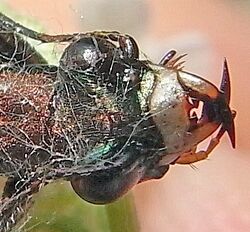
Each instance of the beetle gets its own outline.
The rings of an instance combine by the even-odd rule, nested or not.
[[[190,164],[207,158],[219,142],[224,133],[228,133],[233,147],[235,147],[234,111],[230,109],[230,79],[226,59],[224,63],[222,81],[219,89],[204,78],[185,71],[180,60],[183,56],[175,57],[176,53],[173,49],[167,53],[158,64],[141,58],[138,46],[133,37],[114,31],[98,31],[68,35],[50,35],[36,32],[17,23],[3,14],[0,14],[0,54],[0,174],[7,177],[0,206],[0,231],[5,232],[12,229],[29,208],[33,194],[39,191],[41,187],[52,181],[60,178],[70,181],[75,192],[86,201],[96,204],[106,204],[119,198],[137,184],[148,180],[161,178],[168,170],[170,165],[179,164]],[[69,44],[64,51],[57,66],[47,64],[45,59],[22,37],[23,35],[45,43],[55,43],[68,42]],[[217,134],[210,142],[205,151],[196,151],[199,144],[218,130]],[[202,112],[199,118],[195,112],[201,104]]]

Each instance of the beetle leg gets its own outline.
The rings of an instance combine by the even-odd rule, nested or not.
[[[27,186],[27,187],[22,188],[21,192],[14,187],[18,184],[18,181],[14,179],[8,179],[5,186],[3,195],[1,200],[0,201],[0,232],[6,232],[11,230],[16,224],[19,221],[25,216],[25,212],[29,209],[32,203],[31,201],[32,197],[32,188]]]
[[[222,126],[216,136],[210,140],[209,144],[206,150],[203,150],[196,152],[196,147],[189,152],[179,157],[175,163],[182,164],[189,164],[200,161],[206,159],[209,155],[215,148],[219,143],[221,138],[226,130],[223,126]]]
[[[184,55],[180,55],[176,58],[172,60],[171,59],[167,65],[168,68],[176,69],[177,70],[181,70],[183,68],[183,64],[186,62],[184,61],[178,63],[178,61],[182,59],[184,57],[188,55],[186,54],[182,54]]]
[[[133,58],[137,59],[139,56],[139,50],[137,45],[135,41],[132,37],[128,35],[122,34],[116,31],[101,31],[86,33],[60,34],[62,35],[51,35],[37,32],[26,27],[14,21],[8,17],[1,13],[0,14],[0,31],[14,33],[18,33],[39,41],[46,43],[57,42],[68,42],[89,36],[93,36],[101,38],[108,39],[118,42],[124,54],[125,58]]]
[[[172,58],[176,55],[176,51],[174,50],[169,50],[171,51],[167,52],[161,60],[159,64],[171,69],[180,70],[184,67],[182,65],[186,62],[184,61],[177,63],[178,61],[187,55],[188,54],[184,54],[179,56],[174,59]]]
[[[196,152],[196,147],[189,152],[184,154],[179,157],[175,163],[180,164],[192,164],[192,163],[200,161],[206,159],[209,155],[219,143],[220,139],[216,136],[216,137],[211,139],[208,146],[206,150],[203,150]]]
[[[32,205],[32,200],[33,194],[38,192],[42,186],[46,184],[45,180],[36,177],[34,178],[26,179],[22,178],[22,180],[18,178],[9,178],[5,184],[4,191],[2,195],[2,199],[0,201],[0,232],[7,232],[11,230],[19,222],[25,217],[28,210]]]
[[[78,39],[82,37],[91,35],[91,33],[81,33],[67,34],[55,35],[51,35],[43,33],[40,33],[36,31],[30,29],[16,22],[10,18],[1,13],[0,14],[0,30],[1,32],[12,33],[22,34],[23,35],[33,39],[38,40],[45,43],[58,42],[69,42],[69,41]]]
[[[161,65],[166,66],[172,58],[176,55],[176,51],[175,50],[171,50],[165,54],[159,63]]]

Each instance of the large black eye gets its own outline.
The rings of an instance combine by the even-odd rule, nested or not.
[[[85,37],[80,39],[75,42],[71,43],[65,50],[61,58],[60,63],[60,67],[64,69],[70,70],[83,71],[89,69],[91,72],[92,70],[96,71],[102,67],[106,61],[107,62],[112,57],[115,49],[114,45],[106,40],[100,39],[91,36],[89,37]]]
[[[96,204],[104,204],[109,203],[115,200],[123,195],[139,182],[143,174],[141,171],[136,169],[127,173],[121,172],[112,172],[102,173],[95,175],[84,176],[78,177],[74,177],[71,184],[76,193],[83,199],[89,202]]]

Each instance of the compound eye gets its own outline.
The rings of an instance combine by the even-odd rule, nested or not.
[[[100,62],[104,59],[104,55],[100,49],[99,45],[95,39],[91,37],[85,37],[87,38],[82,38],[75,42],[69,45],[65,50],[61,58],[60,63],[60,67],[65,68],[72,70],[80,70],[82,71],[91,68],[95,68],[97,67],[99,62]]]
[[[105,173],[98,175],[93,175],[77,177],[72,177],[71,184],[75,192],[83,199],[89,202],[96,204],[104,204],[109,203],[114,201],[123,195],[127,192],[134,186],[138,183],[142,176],[142,173],[137,170],[132,172],[122,173]]]

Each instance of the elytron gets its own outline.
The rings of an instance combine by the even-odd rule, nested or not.
[[[179,164],[191,164],[200,160],[206,159],[219,142],[223,134],[227,131],[233,147],[235,147],[235,132],[234,123],[235,111],[230,110],[230,80],[226,59],[224,63],[221,85],[219,89],[211,83],[203,78],[185,71],[180,60],[184,56],[177,56],[174,50],[169,51],[158,64],[145,59],[140,58],[140,51],[136,42],[131,36],[117,32],[98,31],[68,35],[50,35],[36,32],[17,23],[0,13],[0,161],[0,175],[7,177],[0,205],[0,232],[10,231],[22,218],[30,206],[32,197],[43,186],[54,180],[61,178],[70,181],[75,192],[84,200],[97,204],[104,204],[114,201],[138,184],[147,180],[161,178],[168,170],[170,165]],[[57,66],[50,65],[26,40],[24,36],[46,43],[68,43]],[[208,137],[215,134],[204,151],[197,151],[197,146]],[[197,116],[196,111],[201,106],[201,116]]]

